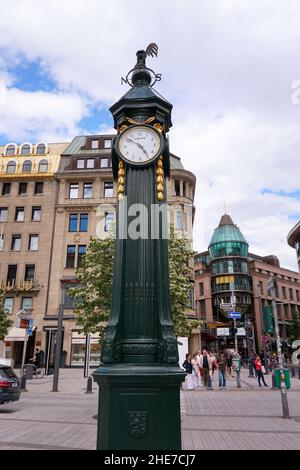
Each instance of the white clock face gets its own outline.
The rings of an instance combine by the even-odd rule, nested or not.
[[[148,162],[155,158],[158,154],[160,150],[160,137],[157,132],[149,127],[143,126],[139,126],[127,130],[122,133],[119,140],[119,150],[125,159],[131,162],[136,164],[140,164]]]

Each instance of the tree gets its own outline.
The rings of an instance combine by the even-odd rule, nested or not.
[[[0,341],[4,339],[7,334],[9,329],[13,324],[13,320],[9,318],[10,314],[10,312],[4,308],[4,303],[5,291],[2,289],[0,289]]]
[[[77,270],[76,275],[79,285],[69,290],[69,294],[75,299],[75,306],[76,322],[83,333],[99,332],[100,341],[103,337],[110,312],[112,289],[114,249],[114,239],[109,237],[105,239],[92,239],[88,247],[86,255],[83,257],[81,266]],[[185,314],[188,298],[193,286],[192,272],[188,264],[194,254],[186,238],[176,236],[173,226],[171,228],[169,242],[170,297],[170,313],[173,321],[176,336],[189,336],[193,328],[199,327],[201,322],[188,319]]]

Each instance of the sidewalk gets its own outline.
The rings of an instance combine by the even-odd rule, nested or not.
[[[230,449],[300,449],[300,380],[292,379],[294,389],[288,392],[289,411],[293,419],[283,420],[281,416],[282,412],[280,391],[258,387],[257,379],[248,378],[248,372],[243,370],[241,378],[242,389],[236,389],[235,379],[228,380],[228,390],[218,390],[216,380],[213,384],[214,390],[206,391],[206,389],[182,391],[181,398],[183,448],[187,450]],[[96,448],[98,393],[98,386],[93,383],[93,394],[85,394],[86,384],[82,369],[62,369],[60,373],[59,392],[51,392],[53,376],[27,381],[27,392],[22,393],[20,401],[0,406],[0,450],[11,449],[59,450],[70,449],[84,449],[91,450]],[[271,384],[271,376],[266,376],[267,382]]]

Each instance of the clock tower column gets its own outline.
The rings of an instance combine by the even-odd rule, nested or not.
[[[153,83],[161,78],[145,66],[146,55],[157,55],[157,46],[151,43],[146,50],[137,52],[137,65],[127,74],[126,81],[132,88],[110,108],[118,134],[113,143],[112,153],[114,178],[118,181],[117,233],[116,242],[111,313],[102,347],[101,365],[93,375],[100,388],[97,448],[106,450],[129,449],[157,450],[162,449],[181,449],[180,408],[180,387],[185,375],[178,365],[178,350],[172,322],[170,318],[169,296],[168,241],[166,187],[165,178],[169,176],[170,166],[167,133],[172,124],[171,115],[172,105],[153,89]]]

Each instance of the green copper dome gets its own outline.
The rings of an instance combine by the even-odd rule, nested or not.
[[[213,236],[209,245],[209,252],[212,259],[217,257],[232,256],[236,256],[247,257],[248,253],[248,244],[244,237],[237,226],[233,222],[231,218],[228,214],[224,214],[221,218],[219,225],[215,230]]]

